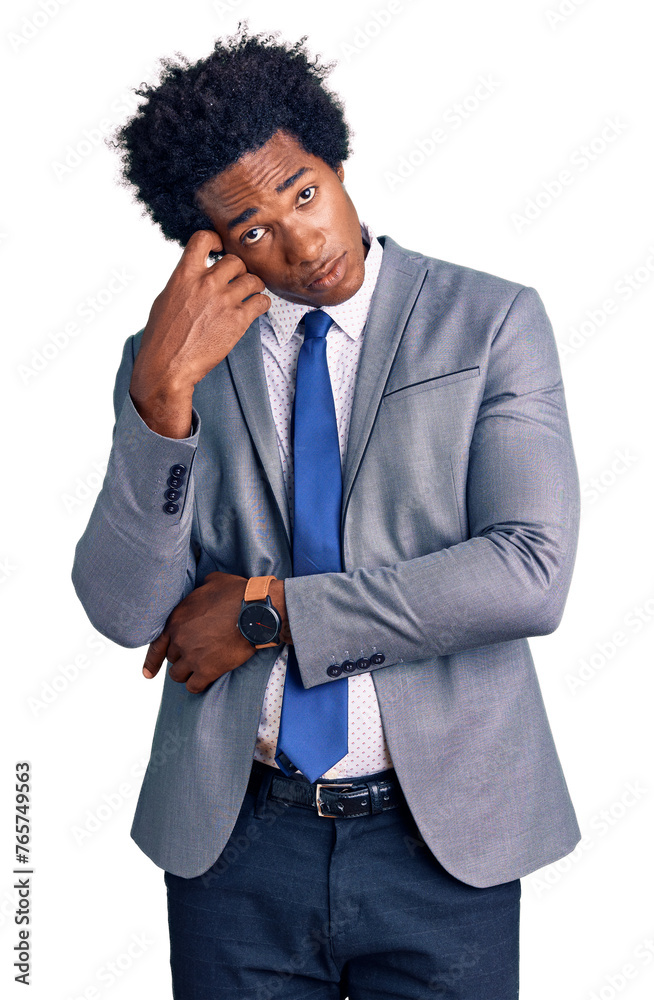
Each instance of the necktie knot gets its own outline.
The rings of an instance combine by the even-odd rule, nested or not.
[[[326,337],[328,331],[332,323],[331,317],[323,311],[318,309],[309,312],[305,314],[304,323],[304,335],[305,339]]]

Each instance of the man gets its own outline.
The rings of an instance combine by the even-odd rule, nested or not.
[[[243,31],[194,65],[167,64],[163,78],[119,136],[126,178],[164,234],[186,248],[142,330],[127,339],[116,381],[114,439],[105,482],[75,556],[73,582],[94,626],[123,646],[149,645],[143,671],[150,678],[169,660],[150,761],[131,830],[136,843],[166,872],[174,997],[502,998],[517,997],[520,877],[571,852],[581,836],[546,717],[526,637],[553,632],[563,613],[578,540],[579,488],[554,337],[538,294],[530,288],[404,249],[361,222],[342,182],[350,138],[340,102],[323,84],[327,69],[308,59],[301,41],[292,47]]]

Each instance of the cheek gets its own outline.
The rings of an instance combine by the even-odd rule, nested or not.
[[[239,258],[244,264],[248,272],[256,274],[260,274],[264,269],[270,272],[271,268],[270,254],[262,251],[258,253],[251,249],[247,249],[237,241],[224,242],[225,252],[233,255]]]
[[[277,265],[275,260],[271,259],[270,255],[262,256],[258,259],[251,259],[244,261],[249,272],[258,276],[268,288],[273,288],[282,284],[286,275],[286,270],[281,265]]]

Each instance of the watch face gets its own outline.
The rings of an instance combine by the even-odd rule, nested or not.
[[[245,607],[241,612],[239,619],[239,625],[246,638],[252,643],[256,645],[274,641],[278,628],[278,619],[268,606],[258,604],[253,604]]]

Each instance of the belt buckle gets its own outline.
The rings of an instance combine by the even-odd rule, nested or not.
[[[334,782],[332,783],[316,783],[316,804],[318,815],[322,817],[331,818],[340,818],[341,814],[332,814],[322,811],[322,803],[320,799],[320,789],[323,787],[328,787],[332,788],[339,787],[352,787],[357,783],[355,782],[342,783]]]

